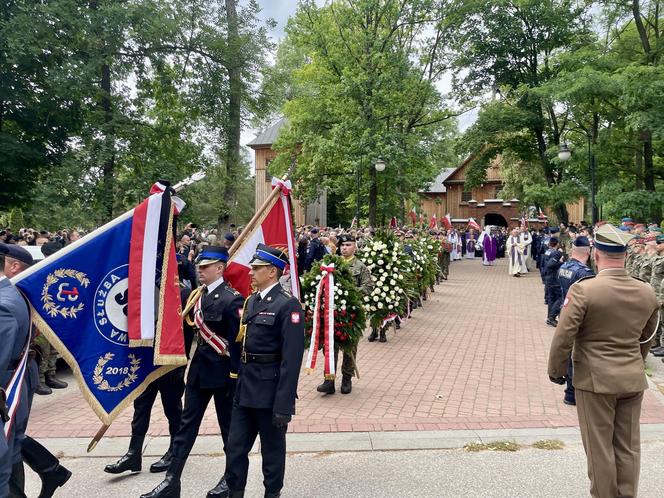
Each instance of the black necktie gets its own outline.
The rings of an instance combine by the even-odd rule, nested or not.
[[[261,302],[262,298],[261,294],[259,293],[257,293],[256,298],[256,302],[259,303]]]

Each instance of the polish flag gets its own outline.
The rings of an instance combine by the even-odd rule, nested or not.
[[[184,203],[174,195],[174,191],[167,182],[159,182],[151,190],[151,195],[133,210],[128,266],[127,315],[128,338],[130,347],[154,346],[154,364],[165,365],[186,363],[181,307],[180,291],[175,250],[174,229],[175,218],[184,207]]]
[[[246,297],[252,292],[250,274],[250,264],[259,243],[261,243],[287,251],[290,262],[286,269],[290,276],[290,282],[292,295],[299,299],[299,283],[297,269],[297,255],[291,213],[290,196],[291,182],[273,178],[272,182],[273,192],[268,201],[247,225],[248,232],[243,232],[231,249],[231,256],[223,277],[239,292]]]
[[[417,222],[417,214],[414,206],[409,212],[408,214],[412,222],[412,225],[415,226]]]
[[[452,228],[452,226],[451,217],[449,213],[442,219],[442,222],[446,230],[451,230]]]
[[[437,223],[436,214],[434,213],[431,218],[430,220],[429,227],[431,229],[433,229],[437,227]]]
[[[479,231],[481,228],[477,222],[471,217],[468,222],[468,226],[471,228]]]

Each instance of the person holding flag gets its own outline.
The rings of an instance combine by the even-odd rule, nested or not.
[[[225,282],[224,273],[229,256],[227,247],[207,246],[199,255],[196,261],[198,275],[201,286],[191,296],[182,314],[193,312],[193,320],[187,320],[198,329],[197,348],[191,361],[185,387],[185,404],[180,427],[172,441],[172,458],[164,480],[149,493],[141,495],[141,498],[179,498],[181,490],[180,478],[186,461],[195,442],[201,423],[210,400],[214,398],[215,408],[223,442],[223,449],[227,456],[225,471],[216,487],[206,494],[208,498],[227,496],[228,489],[226,478],[228,474],[229,434],[235,389],[240,363],[240,348],[237,339],[244,301],[240,293]]]
[[[24,378],[30,341],[30,323],[29,312],[25,302],[18,291],[5,275],[5,260],[8,250],[3,243],[0,247],[0,342],[2,346],[0,350],[0,496],[9,496],[9,483],[16,455],[20,454],[23,431],[27,425],[28,405]]]

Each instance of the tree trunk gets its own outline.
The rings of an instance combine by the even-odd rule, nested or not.
[[[102,157],[103,161],[102,170],[102,198],[103,210],[106,220],[109,221],[113,218],[113,211],[115,180],[115,151],[114,128],[112,124],[113,118],[111,95],[111,81],[110,66],[104,62],[101,67],[101,87],[102,93],[101,102],[104,118],[103,124],[105,139]]]
[[[638,142],[635,151],[635,177],[635,187],[638,191],[643,188],[643,149],[641,146],[640,142]]]
[[[373,162],[372,162],[369,169],[370,177],[369,202],[369,210],[368,214],[369,218],[369,226],[376,228],[377,208],[376,210],[377,196],[377,173],[375,167],[373,167]]]
[[[653,160],[652,131],[646,130],[641,133],[641,138],[643,142],[643,165],[644,185],[646,190],[654,192],[655,190],[655,176]]]
[[[241,123],[242,81],[238,27],[237,4],[236,0],[225,0],[228,28],[227,40],[229,51],[226,67],[229,79],[229,91],[226,130],[225,162],[226,166],[226,183],[224,188],[226,207],[226,212],[221,214],[218,219],[219,224],[226,224],[230,218],[231,211],[236,207],[237,185],[239,180],[241,164],[240,147]]]

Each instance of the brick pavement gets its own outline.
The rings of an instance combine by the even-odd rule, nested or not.
[[[563,388],[551,384],[546,373],[548,351],[553,329],[545,325],[546,310],[543,304],[543,288],[538,274],[532,273],[520,279],[508,277],[505,259],[493,267],[483,267],[480,260],[463,260],[452,264],[450,276],[398,332],[389,334],[387,343],[368,343],[365,338],[359,345],[358,360],[361,379],[355,379],[353,393],[346,395],[322,396],[314,390],[322,378],[322,360],[315,375],[302,374],[299,387],[298,413],[289,430],[296,432],[326,432],[463,429],[501,429],[578,426],[575,408],[562,404]],[[92,437],[100,424],[76,389],[67,389],[52,396],[36,397],[28,433],[36,437]],[[641,423],[664,423],[664,407],[650,390],[645,397]],[[114,423],[106,435],[113,436],[129,436],[132,410],[128,409]],[[158,401],[152,417],[150,433],[156,436],[168,434],[166,421]],[[218,434],[213,408],[206,415],[201,430],[201,434]]]

